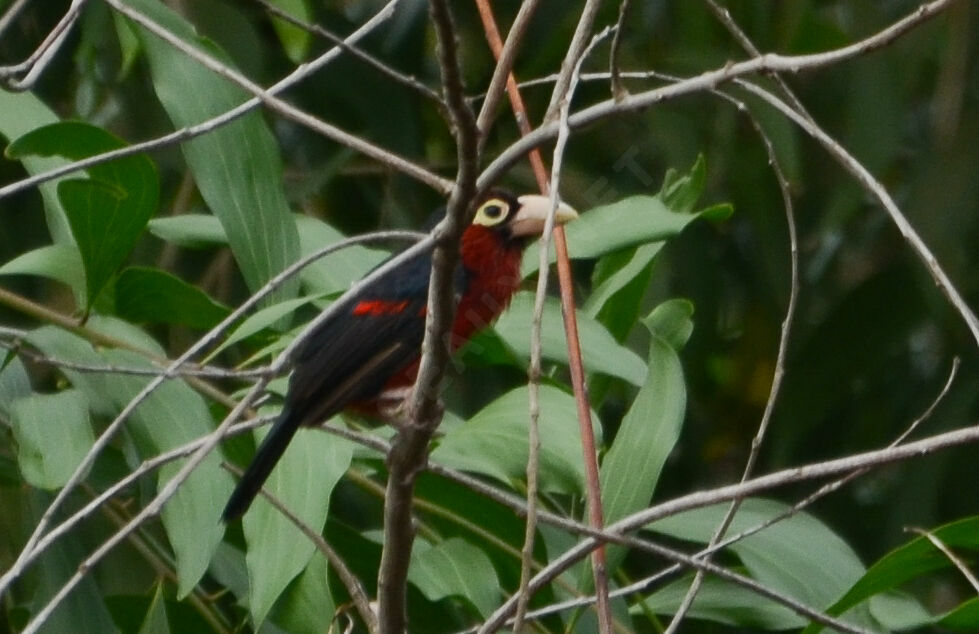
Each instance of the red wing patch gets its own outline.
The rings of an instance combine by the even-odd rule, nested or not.
[[[406,309],[409,304],[409,300],[396,301],[374,300],[363,300],[354,306],[352,313],[357,316],[368,315],[378,316],[399,314]]]

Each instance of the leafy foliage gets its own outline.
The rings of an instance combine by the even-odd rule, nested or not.
[[[90,166],[13,194],[0,188],[0,452],[0,631],[24,629],[80,570],[81,580],[40,627],[46,632],[339,631],[351,616],[349,591],[324,550],[261,497],[238,526],[218,521],[234,479],[223,463],[246,464],[265,430],[233,429],[183,480],[180,472],[256,377],[237,370],[260,368],[288,345],[308,321],[399,245],[347,246],[308,266],[217,337],[196,360],[212,371],[155,375],[289,264],[349,235],[377,228],[418,227],[443,200],[390,167],[366,160],[288,119],[252,110],[222,125],[153,150]],[[935,398],[954,356],[963,359],[957,379],[919,434],[929,435],[974,421],[977,408],[976,354],[967,333],[885,218],[858,187],[780,115],[733,89],[768,139],[791,182],[800,239],[789,246],[780,193],[756,132],[742,110],[718,99],[668,102],[574,132],[562,178],[561,197],[584,213],[566,230],[577,286],[579,334],[601,462],[601,501],[609,524],[670,498],[739,480],[776,371],[785,377],[755,471],[764,472],[886,446]],[[102,3],[91,3],[40,84],[21,94],[0,89],[0,136],[6,139],[0,186],[145,139],[211,122],[251,98],[229,73],[268,87],[326,46],[311,33],[244,3],[181,3],[179,12],[152,0],[125,0],[127,5],[169,31],[179,46]],[[931,535],[971,564],[978,543],[973,449],[966,448],[872,473],[800,513],[790,507],[813,491],[801,483],[742,501],[726,535],[763,528],[725,547],[712,561],[810,608],[870,629],[977,629],[979,604],[945,552],[903,526],[934,526]],[[491,498],[444,472],[421,475],[414,506],[418,534],[408,574],[412,631],[457,631],[487,619],[519,586],[525,520],[511,506],[527,489],[529,328],[534,302],[529,281],[497,323],[465,346],[446,392],[447,412],[429,457],[433,464],[467,473],[498,494]],[[975,109],[977,11],[963,2],[876,53],[791,80],[803,104],[886,184],[973,306],[977,295],[976,124],[965,114]],[[265,487],[344,561],[370,597],[376,596],[386,464],[377,450],[318,430],[301,430]],[[456,154],[451,135],[429,98],[345,54],[287,92],[288,102],[430,170],[448,173]],[[545,511],[584,523],[588,503],[560,303],[549,297],[544,305],[539,502]],[[623,26],[620,65],[694,74],[744,55],[701,3],[638,2]],[[917,6],[912,0],[881,7],[843,2],[731,3],[732,14],[762,49],[799,54],[836,48],[880,29]],[[807,615],[730,580],[707,576],[683,631],[821,629]],[[405,0],[363,49],[431,88],[440,85],[424,2]],[[514,71],[523,80],[558,69],[575,26],[575,13],[556,1],[542,2]],[[621,630],[658,631],[682,603],[693,575],[683,570],[613,601]],[[709,544],[729,507],[722,503],[675,514],[646,525],[638,537],[688,550]],[[474,8],[454,2],[467,86],[474,94],[488,86],[492,64]],[[269,3],[299,18],[348,33],[369,18],[380,4],[279,0]],[[35,1],[0,38],[2,63],[26,57],[53,17],[48,6]],[[658,573],[668,564],[634,547],[607,547],[613,590]],[[589,568],[578,563],[532,597],[531,610],[594,591]],[[788,295],[791,246],[801,255],[801,296],[783,368],[774,365]],[[580,538],[573,531],[541,522],[532,554],[538,568],[556,560]],[[170,487],[176,488],[161,510],[92,567],[85,560]],[[562,610],[536,621],[544,631],[594,631],[592,611]],[[29,536],[59,494],[59,506],[39,558],[18,562]],[[517,137],[513,122],[501,114],[485,147],[489,158]],[[585,81],[574,99],[575,109],[607,98],[608,83]],[[395,433],[345,414],[333,420],[382,441]],[[549,90],[523,89],[535,118],[546,111]],[[530,171],[520,163],[505,179],[508,188],[530,189]],[[530,247],[521,273],[536,278],[540,253]],[[604,2],[598,24],[615,22],[618,7]],[[205,53],[226,71],[218,74],[187,52]],[[500,5],[498,19],[508,25],[515,8]],[[279,406],[274,395],[259,413],[274,416]],[[630,92],[646,90],[648,80],[628,80]],[[608,69],[599,52],[585,67]],[[102,436],[124,414],[121,432]]]

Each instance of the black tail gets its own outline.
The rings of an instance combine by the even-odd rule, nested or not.
[[[222,515],[223,522],[229,522],[242,516],[247,510],[283,454],[300,425],[301,421],[292,416],[292,412],[287,408],[281,414],[258,448],[254,457],[225,506]]]

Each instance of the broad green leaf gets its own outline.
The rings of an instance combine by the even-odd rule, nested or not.
[[[911,580],[931,572],[949,567],[951,563],[946,555],[936,548],[926,536],[920,536],[885,555],[870,567],[862,577],[840,593],[841,597],[826,611],[831,615],[839,615],[868,598],[899,587]],[[979,550],[979,516],[974,516],[947,524],[931,531],[941,542],[953,549]],[[818,632],[823,628],[814,624],[805,629],[807,634]]]
[[[293,63],[298,64],[304,60],[308,52],[312,37],[309,31],[303,29],[285,20],[272,16],[272,24],[287,55]],[[270,4],[275,6],[287,14],[301,21],[308,23],[314,22],[314,18],[306,0],[271,0]]]
[[[583,310],[593,318],[598,318],[599,312],[604,308],[611,298],[644,272],[652,264],[653,260],[662,248],[663,242],[655,242],[637,247],[633,252],[632,256],[626,264],[618,268],[593,289],[585,303]]]
[[[425,548],[424,542],[418,541],[412,551],[408,579],[415,586],[431,601],[437,601],[447,597],[459,597],[467,600],[484,617],[489,616],[498,604],[500,593],[500,583],[493,565],[483,551],[461,538],[450,538],[438,544]]]
[[[176,556],[178,579],[178,595],[182,598],[194,588],[207,569],[211,556],[223,537],[224,526],[219,520],[222,500],[227,499],[232,489],[231,476],[221,468],[221,458],[219,452],[211,452],[182,484],[175,495],[163,508],[162,521]],[[136,408],[127,427],[132,434],[140,457],[148,458],[185,444],[212,432],[211,415],[203,398],[181,381],[171,380],[165,382]],[[147,384],[147,378],[131,375],[112,374],[105,379],[106,388],[120,410]],[[107,350],[101,354],[109,364],[127,367],[152,367],[144,358],[129,351]],[[185,463],[185,458],[163,466],[158,475],[159,488],[169,481]],[[120,332],[107,322],[94,324],[118,336]]]
[[[510,391],[489,404],[464,423],[448,431],[431,455],[433,460],[449,466],[490,476],[507,483],[524,479],[528,449],[529,401],[528,388],[524,386]],[[578,432],[576,406],[572,396],[552,386],[542,385],[540,389],[540,490],[580,494],[584,487],[581,441]],[[600,429],[597,414],[592,414],[596,430]]]
[[[281,161],[275,139],[257,110],[180,146],[201,194],[211,210],[220,220],[249,289],[255,291],[299,256],[299,239],[283,190]],[[149,61],[152,82],[158,98],[176,127],[190,126],[232,109],[250,97],[242,89],[217,76],[198,62],[138,25],[133,25]],[[228,57],[211,42],[197,36],[190,24],[163,4],[149,0],[130,0],[130,5],[189,45],[233,67]],[[268,302],[273,303],[294,295],[298,285],[291,281],[275,292]]]
[[[856,555],[844,541],[817,519],[807,513],[797,513],[733,544],[729,548],[741,561],[752,578],[818,609],[829,605],[861,578],[865,569]],[[727,503],[676,514],[645,527],[654,532],[701,544],[707,544],[729,507]],[[750,498],[743,501],[728,531],[728,535],[735,535],[784,513],[790,508],[782,503],[770,500]],[[874,625],[867,609],[858,608],[846,615],[846,621],[869,627]]]
[[[58,117],[33,92],[10,92],[0,88],[0,134],[10,142],[34,130],[58,122]],[[58,179],[38,185],[43,200],[47,227],[53,242],[57,244],[72,244],[73,240],[66,216],[57,195]],[[48,156],[23,156],[19,159],[29,175],[36,175],[49,171],[68,163],[63,158]],[[13,158],[8,149],[6,153],[8,158]]]
[[[181,214],[183,215],[151,219],[148,225],[149,231],[158,238],[185,248],[204,248],[228,243],[227,236],[218,218],[212,215],[200,214]]]
[[[346,291],[352,283],[360,279],[371,269],[389,256],[388,252],[380,249],[369,248],[361,245],[352,245],[328,255],[306,267],[300,275],[304,285],[313,290],[323,292]],[[304,257],[341,240],[346,237],[327,223],[312,217],[296,214],[295,218],[300,238],[300,251]]]
[[[80,391],[72,389],[50,394],[35,394],[18,399],[11,404],[11,421],[14,438],[17,444],[18,461],[25,480],[34,486],[45,489],[59,489],[66,483],[91,447],[94,441],[86,399]]]
[[[300,429],[264,485],[266,489],[316,532],[321,532],[326,520],[332,489],[350,466],[353,446],[347,441],[312,429]],[[290,583],[309,564],[316,547],[300,530],[260,495],[243,518],[243,530],[248,547],[246,558],[250,582],[249,607],[254,623],[262,623],[276,601]]]
[[[20,255],[0,266],[0,275],[35,275],[55,280],[64,283],[75,291],[76,297],[84,299],[85,295],[85,278],[81,256],[76,245],[64,243],[50,245],[29,251]]]
[[[705,579],[688,613],[691,618],[702,619],[755,631],[760,630],[785,630],[803,627],[807,621],[785,606],[740,586],[708,575]],[[658,614],[673,615],[685,597],[693,576],[686,576],[642,599],[646,608]],[[638,603],[629,610],[634,614],[642,614]]]
[[[336,616],[337,608],[328,583],[328,565],[322,553],[316,552],[295,582],[291,584],[283,594],[275,613],[274,620],[292,634],[321,634],[330,631],[330,625]]]
[[[921,628],[936,622],[938,618],[934,616],[916,599],[908,594],[893,591],[889,591],[874,596],[868,602],[869,610],[874,619],[888,630],[911,630]]]
[[[129,322],[178,324],[204,330],[210,329],[230,313],[228,308],[213,300],[200,289],[162,270],[142,267],[129,267],[121,273],[115,283],[115,306],[116,314]]]
[[[641,385],[645,379],[646,368],[641,358],[629,349],[619,344],[602,325],[581,311],[577,311],[579,336],[586,372],[597,372],[621,378],[635,385]],[[530,356],[530,325],[532,321],[534,297],[530,292],[518,292],[508,308],[493,327],[502,340],[519,356],[528,360]],[[544,359],[567,364],[567,347],[559,300],[548,297],[545,303],[542,325],[542,351]]]
[[[565,227],[570,257],[577,259],[598,257],[634,245],[664,241],[679,234],[688,223],[697,218],[698,214],[678,213],[671,211],[657,196],[637,195],[613,203],[590,209]],[[521,269],[522,276],[527,276],[538,270],[539,252],[533,246],[525,253]],[[552,252],[551,261],[555,258]]]
[[[156,208],[159,191],[158,179],[152,162],[145,155],[136,155],[88,168],[89,179],[70,179],[59,182],[57,191],[82,258],[86,281],[86,308],[91,308],[99,294],[128,256]],[[56,155],[76,160],[125,146],[121,140],[98,127],[79,122],[61,122],[34,130],[16,140],[7,150],[12,156],[35,155],[47,156]]]
[[[286,316],[291,314],[301,307],[311,302],[322,298],[323,294],[314,296],[305,296],[287,300],[258,310],[241,322],[217,348],[207,358],[213,358],[230,346],[258,333],[264,329],[269,328]]]
[[[139,634],[169,634],[170,630],[167,615],[162,583],[158,583],[148,610],[139,631]]]
[[[601,465],[602,505],[607,523],[613,523],[648,505],[666,461],[678,440],[683,421],[686,403],[686,393],[682,367],[676,350],[655,334],[651,336],[646,379],[624,417],[614,440]],[[609,572],[615,571],[625,554],[625,549],[611,546],[607,555]]]

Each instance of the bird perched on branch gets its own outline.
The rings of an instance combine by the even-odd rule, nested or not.
[[[300,425],[316,425],[346,408],[394,423],[413,387],[419,364],[420,349],[424,334],[432,253],[426,251],[385,274],[357,292],[347,308],[319,325],[297,352],[283,411],[261,444],[221,515],[228,522],[245,513]],[[531,239],[541,235],[551,204],[549,198],[537,195],[516,196],[500,190],[490,190],[479,203],[472,224],[463,231],[460,247],[461,263],[454,283],[459,300],[450,343],[455,350],[504,311],[520,282],[520,265],[524,248]],[[578,216],[570,206],[559,204],[554,218],[559,225]]]

